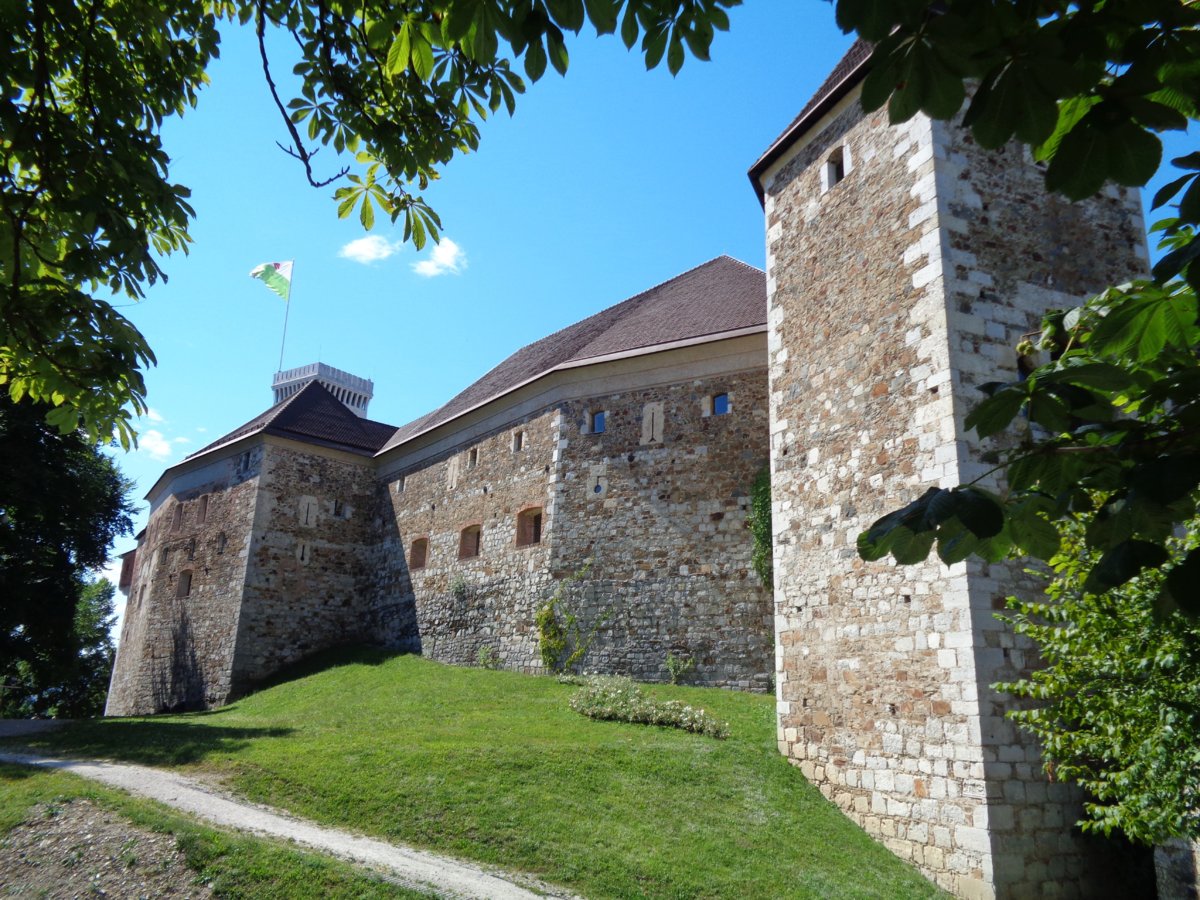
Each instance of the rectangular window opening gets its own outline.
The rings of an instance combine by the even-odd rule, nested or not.
[[[731,408],[729,395],[726,393],[713,394],[712,401],[712,415],[716,416],[729,414]]]
[[[409,561],[409,566],[410,570],[422,569],[427,565],[428,549],[428,538],[419,538],[412,541],[410,548]]]
[[[479,556],[481,544],[481,525],[473,525],[464,528],[460,534],[459,555],[459,559],[467,559]]]
[[[517,518],[517,547],[529,546],[540,543],[542,534],[542,508],[533,508],[521,512]]]
[[[604,433],[606,429],[606,412],[601,409],[596,411],[592,411],[589,415],[588,429],[589,433],[596,434]]]

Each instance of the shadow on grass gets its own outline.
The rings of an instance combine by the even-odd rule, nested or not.
[[[308,677],[329,670],[352,665],[380,666],[397,657],[413,654],[411,652],[366,645],[344,645],[316,652],[252,685],[250,689],[240,694],[238,699],[289,682]]]
[[[24,737],[21,744],[39,753],[68,755],[86,758],[103,758],[156,766],[182,765],[201,762],[210,757],[235,753],[257,740],[288,738],[295,729],[282,727],[259,728],[247,727],[226,727],[195,721],[173,720],[121,719],[93,720],[78,723],[58,731]],[[198,719],[206,714],[188,715],[189,720]]]

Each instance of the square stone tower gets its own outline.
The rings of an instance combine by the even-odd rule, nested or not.
[[[941,564],[934,555],[921,566],[859,560],[855,537],[875,519],[936,485],[953,486],[983,473],[977,441],[962,425],[984,382],[1017,378],[1015,346],[1050,307],[1065,307],[1149,268],[1138,193],[1114,189],[1075,205],[1046,194],[1040,168],[1019,145],[986,152],[958,125],[921,117],[890,127],[885,111],[864,115],[858,98],[868,50],[858,44],[787,131],[750,170],[766,212],[779,747],[821,790],[873,835],[951,892],[964,897],[1100,896],[1114,892],[1093,844],[1071,827],[1081,813],[1074,790],[1043,775],[1037,747],[1003,717],[1012,701],[988,687],[1028,671],[1032,654],[994,614],[1020,588],[1022,565]]]

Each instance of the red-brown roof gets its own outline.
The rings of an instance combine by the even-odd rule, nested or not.
[[[358,417],[316,380],[298,392],[188,457],[193,458],[236,440],[256,433],[271,434],[370,456],[382,447],[396,430],[394,426]]]
[[[805,105],[797,116],[751,167],[748,174],[761,203],[763,197],[761,177],[768,167],[776,160],[819,119],[840,100],[865,76],[873,45],[858,38],[837,64],[821,86]]]
[[[727,256],[721,256],[551,335],[520,349],[440,408],[399,429],[381,452],[385,452],[421,433],[449,421],[475,407],[566,364],[754,327],[766,327],[766,293],[764,272]]]

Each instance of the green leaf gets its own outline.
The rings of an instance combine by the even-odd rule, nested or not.
[[[967,416],[964,425],[969,430],[974,429],[980,437],[987,437],[1005,429],[1019,413],[1028,396],[1024,390],[1013,387],[999,390],[992,396],[978,404]]]
[[[957,519],[979,539],[987,539],[1000,533],[1006,521],[1003,508],[998,501],[978,488],[968,487],[958,487],[955,491]]]
[[[1080,122],[1063,135],[1046,173],[1045,181],[1047,189],[1061,192],[1071,199],[1078,200],[1094,195],[1101,189],[1109,174],[1108,137],[1099,129]]]
[[[531,80],[535,82],[541,78],[545,71],[547,63],[547,57],[540,40],[534,40],[528,46],[525,53],[524,66],[526,73]]]
[[[937,531],[938,553],[939,558],[948,566],[964,560],[973,553],[977,551],[979,541],[974,534],[964,527],[957,518],[952,518],[940,526]]]
[[[1165,588],[1176,605],[1184,612],[1193,617],[1200,616],[1200,548],[1193,548],[1182,561],[1170,570],[1166,577]]]
[[[634,5],[630,4],[622,21],[621,28],[621,38],[627,50],[632,49],[637,40],[639,32],[639,27],[634,10]]]
[[[1158,209],[1171,199],[1187,183],[1197,178],[1197,173],[1191,173],[1174,180],[1158,190],[1154,196],[1150,209]]]
[[[905,527],[898,527],[893,533],[890,550],[897,562],[903,565],[909,565],[919,563],[927,558],[935,539],[935,532],[931,531],[914,532]]]
[[[1121,585],[1135,577],[1145,568],[1155,568],[1161,566],[1169,557],[1167,550],[1159,544],[1131,538],[1106,551],[1099,561],[1089,573],[1083,588],[1091,593],[1100,593]]]
[[[667,56],[667,64],[669,72],[673,75],[678,74],[684,64],[685,54],[678,30],[677,28],[673,33],[670,41]]]
[[[388,52],[386,63],[388,70],[394,77],[406,71],[410,65],[412,28],[410,23],[406,21],[397,32]]]
[[[1061,538],[1056,527],[1044,518],[1033,508],[1023,508],[1010,512],[1008,525],[1014,543],[1026,554],[1042,560],[1049,560],[1060,550]]]
[[[1131,121],[1107,133],[1108,177],[1122,185],[1139,187],[1147,183],[1154,175],[1162,161],[1162,144],[1157,136]]]
[[[374,224],[374,210],[369,196],[364,194],[361,208],[360,209],[360,222],[365,230],[370,230]]]
[[[611,34],[617,29],[618,16],[621,4],[616,0],[586,0],[587,16],[595,28],[598,34]]]

